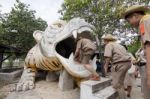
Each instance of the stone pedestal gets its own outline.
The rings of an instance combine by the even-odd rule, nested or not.
[[[74,88],[74,81],[72,77],[66,70],[63,70],[60,72],[59,83],[58,85],[59,87],[62,91],[66,91]]]
[[[116,91],[112,88],[111,83],[111,79],[106,78],[102,78],[102,76],[100,81],[90,81],[92,80],[85,81],[81,83],[80,92],[80,99],[118,99],[118,95]]]
[[[21,76],[23,70],[21,69],[17,70],[14,71],[9,73],[7,72],[0,72],[0,79],[3,80],[10,82],[14,81],[16,78]]]
[[[50,82],[58,80],[58,75],[54,72],[48,72],[47,76],[46,77],[46,81],[49,81]]]

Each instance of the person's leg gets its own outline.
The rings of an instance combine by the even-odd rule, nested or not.
[[[142,80],[143,84],[143,99],[150,99],[150,90],[147,85],[147,78],[146,71],[145,67],[147,66],[142,66],[143,72],[144,72],[143,75],[142,79],[143,81]]]
[[[131,96],[132,86],[127,86],[127,97],[130,97]]]
[[[116,89],[118,93],[119,97],[119,99],[126,99],[126,94],[124,90],[124,86],[120,86],[120,87]]]
[[[114,70],[112,74],[113,79],[112,77],[113,82],[112,80],[113,87],[117,90],[117,91],[119,95],[119,99],[126,99],[126,94],[124,88],[124,82],[125,76],[127,72],[131,65],[129,61],[129,64],[128,62],[126,63],[121,63],[116,65],[113,70]]]
[[[145,90],[144,86],[145,88],[144,84],[144,80],[145,70],[145,66],[139,66],[138,68],[140,73],[141,81],[141,89],[143,95],[144,93],[144,88]]]
[[[124,89],[124,85],[120,83],[120,77],[122,77],[118,75],[121,75],[117,72],[112,72],[112,85],[115,90],[116,88],[117,93],[118,91],[119,99],[126,99],[126,94]]]
[[[127,97],[130,97],[131,96],[132,84],[133,86],[132,81],[132,75],[127,72],[125,78],[124,83],[125,91],[127,91]]]

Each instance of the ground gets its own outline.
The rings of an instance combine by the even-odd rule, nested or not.
[[[141,87],[141,80],[142,79],[138,78],[137,78],[135,83],[134,81],[133,89],[131,94],[131,98],[128,99],[144,99],[142,98]]]
[[[41,80],[36,83],[36,88],[32,90],[24,92],[17,92],[17,95],[16,92],[11,92],[11,90],[15,85],[16,82],[12,83],[14,84],[9,84],[7,85],[3,84],[3,87],[0,88],[0,99],[4,99],[4,97],[8,96],[7,97],[6,99],[80,99],[80,89],[78,88],[76,88],[72,90],[62,92],[58,87],[58,82],[47,82],[43,80]],[[140,85],[140,79],[138,78],[135,83],[133,89],[132,93],[132,97],[128,99],[142,99],[142,97]],[[14,98],[11,97],[13,96]]]
[[[43,80],[42,81],[38,81],[36,84],[36,88],[32,90],[24,92],[17,92],[17,95],[16,92],[10,92],[11,88],[15,85],[14,84],[10,84],[5,86],[0,89],[0,96],[3,97],[7,96],[7,98],[5,99],[51,99],[49,98],[54,99],[79,99],[80,95],[79,94],[79,88],[76,88],[72,90],[62,92],[58,87],[58,82],[47,82]],[[11,97],[13,96],[14,98]]]

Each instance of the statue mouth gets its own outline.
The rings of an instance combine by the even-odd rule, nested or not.
[[[75,41],[79,35],[80,36],[87,38],[92,39],[91,33],[94,31],[90,28],[91,27],[85,26],[82,27],[74,30],[62,40],[56,44],[55,51],[56,49],[56,55],[61,62],[65,69],[73,76],[80,78],[84,78],[90,76],[91,73],[87,70],[84,68],[83,64],[78,63],[74,61],[74,54],[76,47],[76,43]],[[90,63],[94,68],[95,70],[96,68],[96,57],[94,57],[91,61],[90,59]]]

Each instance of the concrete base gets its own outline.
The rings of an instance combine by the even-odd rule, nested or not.
[[[101,80],[99,81],[90,81],[92,80],[86,81],[81,83],[80,92],[80,99],[117,99],[118,96],[116,92],[111,86],[111,79],[105,78],[101,78]]]
[[[60,73],[59,82],[58,87],[63,91],[67,91],[74,88],[74,81],[71,75],[70,77],[70,74],[67,74],[69,73],[65,70],[62,70]]]
[[[56,72],[48,72],[47,76],[46,77],[46,81],[49,81],[50,82],[58,80],[58,74],[57,76]]]
[[[4,72],[6,73],[0,72],[0,79],[2,80],[9,81],[10,82],[15,80],[13,79],[15,79],[20,76],[21,76],[23,70],[22,69],[18,70],[8,73]]]

